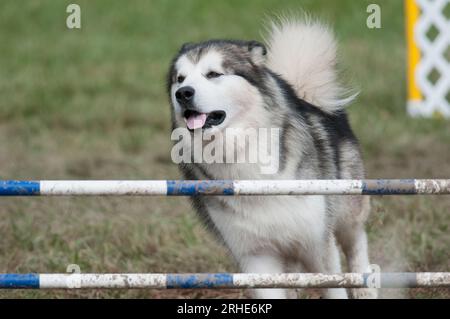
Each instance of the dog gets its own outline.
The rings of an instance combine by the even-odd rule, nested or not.
[[[223,137],[228,129],[242,129],[279,128],[279,166],[276,173],[267,175],[261,172],[261,163],[209,163],[198,161],[183,162],[179,165],[184,178],[190,180],[256,180],[260,179],[289,180],[314,179],[363,179],[365,174],[359,144],[349,124],[345,108],[356,96],[353,91],[341,86],[336,68],[337,43],[329,27],[319,21],[307,18],[283,18],[271,22],[266,44],[256,41],[230,40],[210,40],[205,42],[184,44],[173,59],[168,75],[168,92],[171,104],[173,129],[186,129],[189,134],[200,133]],[[283,273],[288,272],[341,273],[339,244],[346,258],[349,272],[367,273],[369,265],[367,237],[364,226],[370,211],[369,198],[360,196],[192,196],[191,200],[200,217],[227,247],[244,273]],[[292,296],[292,289],[252,289],[255,298],[287,298]],[[351,290],[353,298],[377,298],[377,289],[366,288]],[[322,289],[324,298],[348,298],[347,291],[343,288]],[[183,138],[186,147],[195,152],[197,148],[205,148],[206,142],[188,145],[188,139]],[[248,142],[242,147],[237,147],[234,152],[247,151],[252,147]]]

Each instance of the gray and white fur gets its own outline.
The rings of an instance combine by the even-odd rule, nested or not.
[[[336,42],[330,30],[321,23],[307,19],[283,19],[273,23],[265,45],[255,41],[214,40],[184,45],[174,59],[168,75],[168,87],[172,108],[173,128],[186,127],[192,112],[198,116],[205,114],[206,121],[202,129],[219,135],[227,128],[260,128],[281,127],[280,150],[280,166],[277,175],[262,175],[257,164],[186,163],[179,165],[185,179],[364,179],[364,170],[358,142],[350,127],[344,107],[354,98],[337,82],[336,59]],[[347,261],[349,272],[367,272],[369,266],[367,238],[364,227],[370,208],[369,197],[355,196],[200,196],[191,198],[195,208],[206,223],[228,247],[242,271],[250,273],[276,273],[293,272],[342,273],[338,244],[342,249]],[[255,298],[286,298],[293,295],[285,289],[253,289]],[[352,289],[352,296],[356,298],[373,298],[377,296],[376,289]],[[324,298],[347,298],[346,289],[323,289]]]

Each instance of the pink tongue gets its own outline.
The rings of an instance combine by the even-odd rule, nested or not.
[[[203,113],[199,113],[199,114],[192,115],[188,118],[186,120],[187,127],[192,130],[196,129],[201,128],[203,127],[205,123],[207,118],[207,114]]]

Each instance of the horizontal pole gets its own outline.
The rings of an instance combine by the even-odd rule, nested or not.
[[[147,288],[172,289],[215,288],[368,288],[413,288],[450,287],[450,272],[426,272],[424,273],[349,273],[337,274],[303,273],[262,274],[224,273],[171,274],[0,274],[0,289],[71,289],[94,288],[116,289]]]
[[[59,180],[26,181],[6,180],[0,181],[0,196],[66,196],[99,195],[129,196],[134,195],[151,196],[155,195],[172,196],[221,195],[233,196],[240,195],[393,195],[432,194],[437,195],[450,194],[450,179],[367,179],[363,180],[190,180],[143,180],[139,181],[123,180],[94,180],[90,181],[68,180]]]

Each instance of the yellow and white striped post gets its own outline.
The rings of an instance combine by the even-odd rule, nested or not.
[[[408,62],[407,66],[408,88],[407,107],[409,115],[416,117],[432,117],[436,116],[450,118],[450,59],[447,54],[450,47],[450,20],[445,16],[450,4],[450,0],[405,0],[407,51]]]
[[[420,51],[415,39],[415,34],[414,29],[419,17],[420,11],[418,6],[415,0],[405,0],[406,29],[407,51],[407,105],[408,111],[412,116],[419,107],[422,101],[422,95],[417,83],[416,74],[417,66],[420,60]]]

